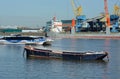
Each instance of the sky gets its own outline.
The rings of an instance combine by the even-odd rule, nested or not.
[[[0,25],[11,25],[26,26],[33,27],[37,26],[37,27],[41,26],[45,26],[46,22],[52,19],[55,15],[58,20],[69,20],[73,18],[75,18],[72,7],[71,2],[71,0],[0,0]],[[85,15],[86,15],[87,18],[90,18],[98,16],[100,13],[104,12],[104,0],[75,0],[78,4],[82,6],[83,10],[82,14]],[[113,10],[113,5],[119,0],[108,0],[108,5],[110,14]]]

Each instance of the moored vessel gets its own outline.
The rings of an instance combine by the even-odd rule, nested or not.
[[[46,44],[51,44],[51,43],[53,40],[47,37],[41,36],[25,36],[17,35],[14,35],[10,36],[1,36],[0,39],[0,44],[41,44],[39,45]]]
[[[24,48],[26,52],[26,56],[28,57],[43,58],[55,58],[59,59],[72,60],[104,60],[102,59],[108,56],[108,53],[106,52],[100,51],[102,52],[94,52],[86,51],[88,52],[74,51],[68,51],[62,50],[64,51],[60,50],[62,51],[52,49],[44,48],[38,48],[30,46],[25,46],[25,48]]]

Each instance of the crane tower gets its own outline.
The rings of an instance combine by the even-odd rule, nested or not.
[[[78,5],[74,2],[78,0],[71,0],[72,5],[74,14],[76,18],[76,25],[75,26],[76,32],[80,32],[80,30],[83,24],[83,20],[84,22],[86,20],[86,16],[84,15],[82,15],[82,9],[81,5]],[[78,3],[78,2],[77,1],[77,3]]]
[[[110,18],[108,10],[108,7],[107,0],[104,0],[104,6],[106,18],[107,24],[106,30],[106,34],[110,34]]]

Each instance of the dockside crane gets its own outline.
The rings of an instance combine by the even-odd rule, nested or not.
[[[114,6],[114,12],[112,12],[116,15],[120,15],[119,11],[120,13],[120,8],[116,3]]]
[[[75,16],[79,16],[82,15],[82,6],[80,5],[75,4],[75,1],[73,0],[71,0],[72,8],[73,6],[73,11]]]
[[[84,15],[82,15],[82,9],[81,5],[79,6],[75,4],[75,1],[78,1],[76,0],[71,0],[72,5],[74,14],[75,14],[76,20],[76,25],[75,26],[76,32],[80,32],[83,25],[83,23],[86,19],[86,16]],[[110,34],[110,31],[115,32],[117,32],[116,27],[118,24],[117,20],[116,22],[115,20],[114,24],[112,24],[112,30],[110,30],[112,21],[111,22],[112,19],[111,18],[115,16],[109,15],[108,9],[108,5],[107,0],[104,0],[104,7],[105,11],[106,23],[106,34]],[[117,15],[119,11],[119,7],[117,6],[115,6],[115,12]]]
[[[114,4],[113,10],[114,8],[113,13],[114,14],[120,16],[120,0],[116,0],[118,1]]]
[[[119,27],[118,20],[119,20],[119,10],[120,10],[119,6],[117,4],[118,3],[118,0],[117,3],[114,6],[113,14],[109,15],[109,13],[108,13],[108,5],[107,5],[107,0],[104,0],[104,6],[105,6],[105,15],[106,15],[106,21],[107,21],[106,33],[110,33],[110,30],[111,32],[118,32],[118,27]],[[112,28],[110,29],[110,28]],[[111,27],[110,26],[111,26]]]
[[[106,18],[107,23],[107,27],[111,26],[110,25],[110,18],[108,10],[108,7],[107,0],[104,0],[104,6]]]
[[[76,32],[80,32],[80,28],[81,28],[83,24],[82,25],[83,21],[85,21],[86,20],[86,16],[84,15],[82,15],[82,9],[81,5],[77,5],[78,2],[76,2],[76,3],[74,2],[78,0],[71,0],[71,2],[74,14],[76,18],[76,25],[75,26]]]
[[[104,4],[105,14],[107,25],[106,30],[106,34],[110,34],[110,23],[111,25],[110,20],[110,15],[109,17],[108,7],[107,0],[104,0]]]
[[[110,15],[110,19],[112,27],[111,33],[112,32],[118,32],[119,24],[118,20],[119,21],[120,12],[120,8],[119,4],[120,0],[117,0],[117,1],[114,6],[113,9],[113,14]]]

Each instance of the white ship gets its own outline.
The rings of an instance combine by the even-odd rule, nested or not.
[[[58,33],[62,32],[62,22],[57,20],[56,21],[56,17],[54,17],[51,22],[51,27],[50,31]]]

